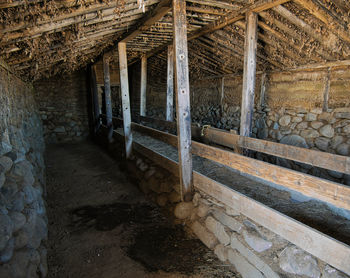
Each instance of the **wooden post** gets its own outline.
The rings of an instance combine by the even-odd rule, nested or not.
[[[174,90],[174,79],[173,81],[174,73],[174,61],[173,46],[169,44],[168,48],[168,52],[167,71],[167,92],[166,113],[166,120],[169,121],[173,121],[173,106],[174,98],[173,100]]]
[[[221,113],[223,116],[224,108],[224,77],[222,77],[221,80],[221,94],[220,101]]]
[[[328,111],[329,94],[330,86],[330,69],[328,69],[327,74],[325,80],[324,96],[323,107],[323,111],[326,112]]]
[[[259,104],[259,108],[262,109],[265,107],[265,100],[266,84],[266,73],[264,72],[261,77],[261,82],[260,95]]]
[[[123,121],[125,140],[126,157],[128,160],[131,156],[132,150],[132,141],[131,124],[131,120],[130,101],[129,94],[128,71],[127,56],[126,47],[126,43],[118,43],[119,60],[120,74],[121,93],[122,97]]]
[[[107,57],[107,55],[103,55],[103,62],[104,82],[105,101],[106,111],[106,123],[108,130],[108,140],[111,141],[113,136],[113,129],[112,112],[111,95],[110,76],[109,65],[110,57]]]
[[[146,101],[147,83],[147,58],[144,54],[141,59],[141,75],[140,94],[140,115],[142,116],[146,116]]]
[[[98,91],[96,77],[96,73],[95,66],[92,65],[90,66],[91,70],[90,69],[91,77],[91,86],[92,92],[93,112],[94,130],[95,136],[100,127],[100,109],[99,104]]]
[[[256,63],[257,41],[257,24],[258,18],[256,13],[252,12],[246,14],[246,33],[245,38],[244,61],[243,84],[242,97],[241,116],[240,131],[240,135],[250,137],[252,129],[252,120],[254,105],[254,96],[256,72]]]
[[[189,78],[188,58],[187,39],[186,12],[186,0],[173,0],[173,27],[174,47],[175,69],[175,83],[177,94],[176,102],[177,108],[177,127],[178,141],[179,163],[179,168],[182,198],[183,201],[191,201],[193,193],[193,179],[192,166],[191,143],[191,126],[190,103]]]

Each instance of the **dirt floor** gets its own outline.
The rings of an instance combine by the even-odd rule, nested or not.
[[[211,251],[204,246],[199,240],[192,238],[183,231],[182,227],[173,225],[164,212],[143,197],[134,184],[123,174],[121,162],[117,162],[111,158],[98,147],[90,143],[67,145],[56,145],[48,147],[46,156],[47,170],[47,203],[49,223],[48,257],[49,265],[49,277],[79,278],[146,277],[154,278],[161,277],[239,277],[230,266],[218,261]]]

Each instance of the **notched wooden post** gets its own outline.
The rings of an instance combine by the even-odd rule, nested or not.
[[[256,13],[251,12],[246,15],[246,33],[245,38],[244,61],[243,86],[242,93],[241,121],[240,126],[240,135],[250,137],[252,130],[252,120],[254,108],[254,99],[256,76],[256,63],[257,41],[257,24],[258,18]]]
[[[111,56],[106,54],[104,55],[103,56],[103,62],[104,82],[105,99],[106,113],[106,122],[108,130],[108,140],[111,141],[113,136],[113,129],[112,112],[111,93],[110,76],[110,72],[109,67]]]
[[[174,73],[174,61],[173,46],[169,44],[168,48],[168,52],[167,71],[167,92],[166,113],[166,120],[169,121],[173,121],[173,116],[174,112],[173,111],[173,105],[174,101],[173,97],[174,93],[174,77],[173,79]]]
[[[177,107],[177,125],[179,162],[180,180],[182,192],[182,197],[183,201],[189,201],[192,199],[193,191],[192,155],[191,152],[191,126],[190,103],[189,77],[188,60],[186,15],[186,0],[173,0],[173,28],[174,40],[175,74],[175,80],[177,95],[176,101]]]
[[[140,94],[140,115],[142,116],[146,116],[146,101],[147,83],[147,58],[144,54],[141,59],[141,75]]]
[[[119,58],[120,76],[121,91],[122,99],[123,121],[124,132],[125,140],[126,158],[129,159],[132,153],[132,141],[131,124],[131,120],[130,101],[129,94],[128,71],[127,56],[126,47],[126,43],[119,42],[118,45]]]

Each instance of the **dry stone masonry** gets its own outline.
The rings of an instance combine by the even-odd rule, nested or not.
[[[24,83],[5,70],[1,68],[0,73],[0,193],[0,277],[8,277],[15,278],[26,277],[30,278],[45,277],[47,273],[46,250],[45,243],[47,239],[47,222],[45,206],[43,198],[45,190],[44,161],[43,157],[44,147],[44,142],[41,121],[34,98],[34,92],[31,86]]]

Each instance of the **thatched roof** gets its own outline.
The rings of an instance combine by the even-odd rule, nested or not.
[[[172,42],[172,9],[170,0],[144,0],[144,9],[140,7],[137,0],[73,0],[60,1],[26,0],[10,0],[0,3],[1,36],[0,47],[1,57],[22,77],[28,79],[36,79],[62,72],[78,69],[95,60],[105,51],[115,50],[116,42],[133,33],[133,38],[127,42],[129,62],[137,61],[144,53],[149,57],[158,54],[149,63],[154,70],[163,69],[166,63],[166,46]],[[258,70],[295,68],[307,64],[350,59],[350,3],[346,0],[232,0],[187,0],[187,13],[190,65],[191,73],[198,75],[215,75],[242,72],[245,25],[245,13],[250,10],[259,12]],[[114,60],[118,59],[115,52]]]

